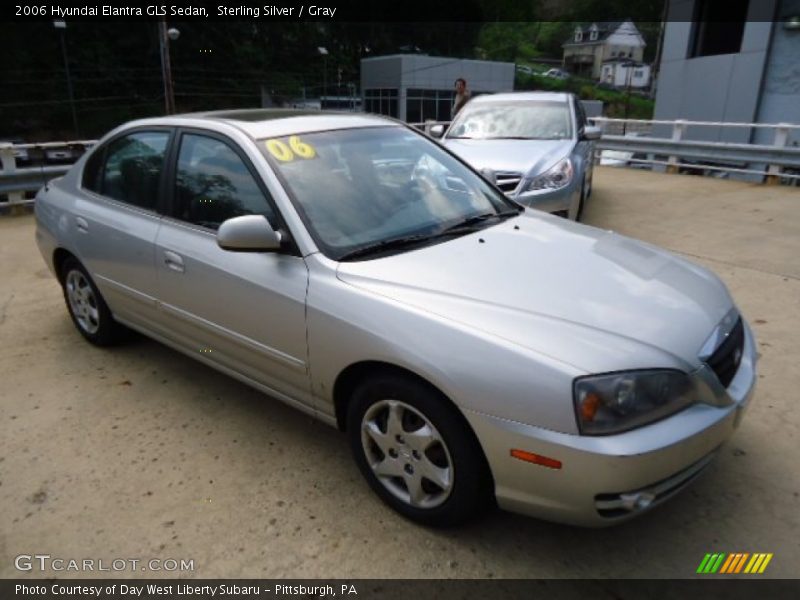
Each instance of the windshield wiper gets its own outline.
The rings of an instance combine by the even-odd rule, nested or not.
[[[469,230],[474,226],[482,223],[490,219],[496,218],[499,220],[519,215],[522,209],[514,209],[493,213],[486,213],[469,216],[462,220],[439,231],[436,235],[445,235],[455,233],[461,230]]]
[[[386,251],[404,248],[440,238],[472,231],[475,225],[482,223],[490,219],[496,218],[500,220],[519,215],[523,209],[519,208],[497,213],[488,213],[473,215],[443,229],[431,234],[421,234],[399,237],[381,241],[361,247],[346,253],[338,258],[339,261],[346,261]]]
[[[526,136],[489,136],[482,139],[489,140],[524,140],[541,139],[545,138],[538,138]]]
[[[346,253],[338,258],[339,261],[344,261],[369,255],[389,250],[397,249],[423,242],[430,240],[435,236],[427,235],[415,235],[399,237],[381,241],[361,247]]]

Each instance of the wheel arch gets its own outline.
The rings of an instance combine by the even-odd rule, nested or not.
[[[485,482],[491,492],[491,498],[494,499],[495,482],[493,473],[484,449],[474,430],[465,416],[448,395],[424,377],[404,367],[381,361],[362,361],[350,365],[343,370],[336,379],[333,389],[333,395],[337,426],[344,433],[347,429],[347,415],[350,399],[357,386],[370,378],[385,375],[395,376],[405,378],[420,384],[428,389],[452,409],[453,413],[460,422],[466,433],[472,440],[479,454],[479,459],[483,464],[483,472],[487,478]]]
[[[398,376],[412,380],[426,387],[435,394],[457,414],[463,425],[476,442],[486,460],[482,445],[467,419],[449,396],[426,378],[404,367],[382,361],[373,361],[369,360],[354,363],[345,368],[337,377],[333,389],[333,397],[337,427],[342,432],[346,431],[348,404],[351,397],[357,386],[370,378],[385,375]]]
[[[63,264],[68,258],[72,258],[80,262],[76,256],[64,248],[58,247],[53,253],[52,260],[54,271],[59,283],[63,285]]]
[[[337,427],[342,431],[346,431],[347,413],[350,398],[356,387],[369,378],[385,375],[393,375],[414,380],[424,385],[449,402],[453,404],[445,394],[425,378],[410,370],[388,362],[367,360],[354,363],[348,366],[337,376],[333,389],[333,397]]]

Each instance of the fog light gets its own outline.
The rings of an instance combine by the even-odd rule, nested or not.
[[[648,492],[637,492],[639,493],[623,494],[620,497],[624,508],[629,511],[646,509],[655,499],[655,495]]]

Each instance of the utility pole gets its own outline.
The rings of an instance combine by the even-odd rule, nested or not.
[[[626,89],[625,108],[624,112],[623,133],[623,137],[626,133],[627,127],[627,122],[629,111],[630,98],[631,90],[632,68],[632,64],[630,61],[626,63],[625,62],[627,70],[627,84]]]
[[[169,45],[170,39],[177,39],[180,32],[176,29],[167,29],[166,18],[162,17],[158,24],[163,84],[164,88],[165,106],[165,114],[169,115],[175,113],[175,105],[173,84],[171,72],[171,64],[169,50]]]
[[[327,58],[329,53],[326,47],[318,47],[318,52],[323,58],[323,92],[320,98],[320,109],[323,110],[324,99],[327,94]]]

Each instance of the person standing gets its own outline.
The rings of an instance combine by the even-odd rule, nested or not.
[[[467,81],[463,78],[458,78],[455,82],[455,88],[456,94],[451,114],[451,118],[455,118],[456,114],[461,110],[471,97],[471,93],[467,89]]]

